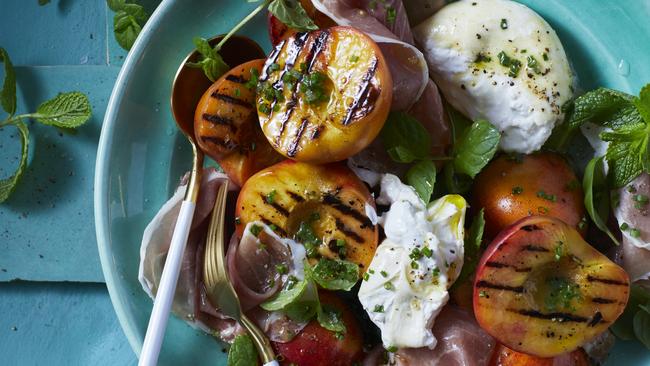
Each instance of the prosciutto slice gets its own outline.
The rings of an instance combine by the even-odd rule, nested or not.
[[[285,278],[279,278],[275,264],[286,263],[291,274],[301,278],[305,275],[301,264],[304,257],[304,248],[296,243],[287,243],[288,239],[279,239],[266,225],[259,223],[263,228],[258,238],[252,235],[245,235],[241,243],[234,234],[228,250],[229,273],[238,294],[247,312],[267,334],[274,341],[287,342],[307,324],[292,321],[282,314],[271,312],[267,312],[256,306],[276,293]],[[200,192],[190,233],[184,255],[176,291],[172,306],[172,312],[178,317],[194,327],[218,336],[223,341],[230,342],[239,334],[244,332],[243,328],[233,320],[226,317],[210,302],[205,291],[202,274],[208,218],[213,208],[218,187],[228,178],[223,174],[207,168],[203,175]],[[145,292],[153,299],[157,291],[169,246],[187,182],[186,176],[174,194],[162,207],[144,231],[140,254],[139,280]],[[267,287],[269,279],[274,279],[276,284]],[[261,247],[262,242],[265,250],[258,251]]]
[[[471,314],[453,305],[447,305],[442,311],[436,320],[433,329],[434,336],[438,341],[437,345],[433,350],[428,348],[406,349],[399,349],[395,355],[396,364],[403,366],[425,366],[429,365],[462,366],[477,366],[488,365],[496,343],[494,339],[480,328]]]
[[[406,110],[419,98],[427,85],[428,79],[428,68],[423,55],[412,43],[413,39],[403,6],[400,1],[388,0],[396,11],[394,23],[391,20],[391,28],[401,35],[401,39],[389,29],[385,25],[387,17],[384,9],[370,9],[372,1],[364,0],[313,0],[313,4],[317,10],[323,13],[340,25],[352,26],[369,35],[379,46],[388,63],[393,81],[393,93],[392,110]]]
[[[227,178],[224,174],[217,172],[214,168],[204,170],[201,185],[201,194],[198,200],[192,225],[182,262],[178,283],[172,305],[172,312],[192,326],[211,333],[218,332],[223,340],[230,341],[238,334],[242,332],[242,328],[233,321],[222,316],[215,311],[213,307],[208,305],[202,285],[201,266],[196,265],[203,262],[203,246],[207,224],[206,219],[213,207],[217,189]],[[172,197],[167,201],[145,229],[140,252],[139,280],[145,292],[153,299],[156,294],[178,214],[187,184],[186,176]]]
[[[620,226],[624,223],[628,225],[630,229],[622,231],[623,238],[620,250],[620,257],[623,268],[627,271],[632,281],[635,281],[650,278],[650,204],[640,206],[634,197],[641,196],[650,197],[650,175],[644,172],[626,186],[618,191],[620,198],[620,203],[614,212]],[[632,227],[640,232],[640,237],[635,237],[630,234]]]

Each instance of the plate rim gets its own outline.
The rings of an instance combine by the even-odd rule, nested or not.
[[[145,51],[151,38],[162,21],[176,2],[176,0],[162,0],[144,26],[131,49],[128,53],[117,77],[108,102],[102,125],[98,146],[95,165],[94,186],[94,219],[97,244],[102,271],[112,305],[122,329],[132,349],[138,358],[142,347],[141,341],[133,321],[123,305],[117,277],[117,271],[110,248],[111,244],[110,224],[108,222],[109,213],[108,200],[104,199],[108,196],[109,183],[107,179],[110,167],[110,158],[109,149],[114,136],[118,107],[122,102],[125,90],[133,75],[134,67]]]

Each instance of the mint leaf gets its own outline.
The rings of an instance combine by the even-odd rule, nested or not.
[[[586,167],[583,179],[584,201],[585,207],[591,219],[598,228],[609,236],[616,245],[620,245],[614,234],[608,228],[606,222],[609,215],[609,193],[610,191],[607,182],[607,178],[604,171],[604,157],[596,157],[591,160]]]
[[[264,302],[260,305],[264,310],[271,311],[282,310],[288,305],[297,301],[304,293],[307,287],[308,281],[306,280],[298,281],[294,281],[290,279],[281,291],[274,297]]]
[[[418,159],[425,159],[429,157],[432,145],[430,136],[428,132],[418,120],[403,112],[391,112],[380,133],[382,141],[389,155],[394,161],[402,163],[410,163]]]
[[[110,9],[116,12],[114,19],[114,31],[115,39],[122,48],[126,50],[130,50],[134,43],[142,28],[148,19],[148,16],[143,7],[137,4],[127,3],[123,0],[106,0]]]
[[[577,98],[571,103],[562,108],[569,113],[568,123],[571,128],[577,128],[585,122],[589,121],[593,123],[600,124],[611,119],[614,114],[623,108],[632,104],[633,97],[625,93],[610,89],[604,88],[598,88],[598,89],[588,92]]]
[[[22,121],[18,120],[12,124],[18,129],[21,139],[21,157],[19,165],[17,169],[11,177],[0,180],[0,203],[4,202],[11,194],[15,189],[16,186],[22,175],[27,163],[29,139],[29,131],[26,126]],[[8,128],[6,126],[2,128]]]
[[[318,298],[316,300],[295,302],[287,305],[282,311],[291,319],[295,321],[302,322],[306,322],[313,318],[317,314],[319,305]]]
[[[257,351],[250,336],[246,334],[244,335],[238,335],[234,340],[228,352],[227,364],[230,366],[243,366],[258,365],[258,356]]]
[[[217,47],[213,48],[206,39],[200,37],[196,37],[192,40],[196,47],[197,51],[201,54],[202,58],[199,62],[193,63],[187,63],[187,66],[198,68],[201,68],[208,79],[213,82],[230,70],[229,65],[224,61],[219,53]]]
[[[338,333],[346,333],[346,327],[343,321],[341,311],[335,308],[325,304],[319,307],[317,315],[317,320],[322,327],[331,331]]]
[[[610,168],[609,176],[612,186],[619,188],[625,186],[642,172],[644,167],[644,163],[642,158],[644,151],[647,151],[647,136],[644,138],[645,146],[643,141],[623,142],[611,142],[606,153],[606,157]]]
[[[647,304],[650,300],[650,292],[636,284],[632,284],[630,288],[630,294],[628,302],[623,313],[610,328],[617,337],[626,340],[634,340],[636,337],[634,330],[634,317],[638,311],[643,311],[640,307],[640,305]]]
[[[38,2],[39,6],[43,6],[48,4],[51,1],[49,0],[38,0]]]
[[[635,314],[633,321],[633,327],[634,333],[637,339],[649,349],[650,349],[650,303],[645,306],[641,305],[638,307],[642,308]]]
[[[310,268],[308,266],[305,268],[307,275],[323,288],[330,290],[341,290],[348,291],[355,285],[359,278],[359,268],[357,264],[347,261],[342,260],[321,258],[316,265]]]
[[[406,174],[406,180],[409,185],[413,187],[427,206],[431,198],[436,180],[436,172],[437,172],[435,164],[430,160],[422,160],[411,167]]]
[[[480,259],[481,254],[480,251],[485,226],[484,209],[482,208],[474,218],[469,230],[466,235],[464,242],[464,263],[456,283],[461,283],[468,279],[470,275],[474,272]]]
[[[499,132],[490,122],[483,120],[477,120],[466,130],[456,143],[454,150],[454,166],[456,171],[467,175],[473,178],[483,169],[492,158],[496,152],[501,137]]]
[[[298,0],[275,0],[269,5],[268,10],[283,23],[289,27],[302,32],[305,31],[317,30],[319,28],[308,15]]]
[[[639,113],[643,118],[646,124],[650,124],[650,84],[646,84],[642,89],[640,93],[639,98],[634,98],[634,104],[637,109]]]
[[[54,98],[41,104],[37,109],[36,113],[32,115],[37,121],[43,124],[66,128],[75,128],[85,123],[90,118],[92,111],[87,96],[79,92],[71,92],[67,93],[61,93]]]
[[[14,70],[8,54],[5,49],[0,47],[0,62],[4,62],[4,73],[5,73],[3,85],[0,91],[0,103],[2,107],[10,116],[14,114],[16,109],[16,78]]]

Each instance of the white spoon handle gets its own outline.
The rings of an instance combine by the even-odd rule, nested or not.
[[[275,360],[269,362],[265,364],[263,365],[265,366],[279,366],[278,362]]]
[[[139,366],[156,366],[164,336],[167,323],[178,279],[184,253],[195,209],[195,203],[184,200],[182,203],[163,270],[159,287],[155,296],[153,308],[148,325],[144,341],[139,360]]]

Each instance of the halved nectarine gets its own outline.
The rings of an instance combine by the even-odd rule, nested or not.
[[[307,33],[298,33],[279,43],[267,59],[258,85],[257,106],[260,124],[269,143],[284,156],[295,160],[319,164],[344,160],[368,146],[375,138],[383,126],[390,109],[392,97],[392,79],[385,59],[376,43],[365,34],[353,28],[339,26]]]
[[[282,160],[281,156],[268,144],[259,126],[255,105],[256,83],[249,83],[252,69],[261,72],[264,60],[260,59],[247,62],[231,69],[214,83],[204,94],[197,105],[194,121],[195,127],[195,133],[199,147],[209,156],[219,163],[230,179],[240,186],[252,175],[258,171]]]
[[[255,221],[263,222],[270,226],[280,235],[286,237],[293,237],[297,234],[303,236],[299,241],[313,246],[307,249],[307,255],[315,260],[320,257],[345,259],[360,265],[360,269],[364,272],[371,261],[377,247],[378,233],[377,227],[368,216],[367,205],[374,209],[374,201],[367,188],[352,171],[343,164],[315,165],[287,160],[270,167],[252,176],[241,189],[236,206],[237,230],[240,237],[247,223]],[[314,236],[307,243],[304,236]]]
[[[532,216],[523,219],[501,232],[489,246],[478,265],[474,286],[473,298],[475,315],[481,327],[509,348],[540,357],[553,357],[574,350],[607,329],[620,315],[624,309],[629,295],[629,277],[624,270],[588,244],[574,228],[557,219],[545,216]]]
[[[486,224],[485,228],[487,237],[492,238],[503,229],[525,216],[538,215],[546,215],[558,218],[573,227],[578,227],[580,232],[585,233],[584,221],[585,215],[582,187],[576,176],[563,157],[557,154],[544,152],[530,155],[514,156],[504,154],[493,160],[477,177],[473,185],[473,206],[478,209],[484,208]]]

